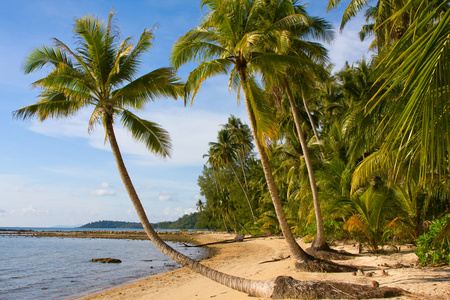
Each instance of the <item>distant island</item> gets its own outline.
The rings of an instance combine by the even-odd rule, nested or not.
[[[191,214],[182,216],[178,220],[174,221],[167,221],[155,223],[151,223],[152,227],[156,229],[203,229],[196,226],[198,219],[199,214],[200,213],[196,212]],[[112,228],[135,229],[143,229],[142,223],[138,222],[131,222],[117,221],[103,220],[101,221],[91,222],[81,226],[78,228]]]

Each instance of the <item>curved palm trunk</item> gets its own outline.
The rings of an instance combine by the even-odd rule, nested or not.
[[[285,79],[284,83],[285,87],[288,97],[296,128],[298,134],[302,149],[304,158],[306,164],[312,193],[315,212],[317,233],[316,238],[312,244],[312,248],[316,250],[327,250],[330,248],[326,242],[325,238],[323,222],[318,194],[314,173],[308,150],[306,141],[302,130],[300,124],[300,119],[297,111],[297,107],[294,102],[292,94],[287,82]]]
[[[256,219],[252,208],[251,203],[249,199],[246,191],[244,187],[239,179],[239,178],[232,164],[230,164],[230,168],[231,168],[244,194],[249,206],[254,222],[256,223]]]
[[[270,298],[274,290],[275,280],[262,281],[254,280],[250,280],[222,273],[207,267],[192,259],[178,252],[164,242],[157,234],[152,227],[146,215],[145,211],[135,190],[123,161],[115,136],[113,128],[112,120],[110,117],[106,124],[108,137],[110,142],[111,148],[115,158],[120,175],[129,196],[133,204],[145,231],[149,238],[160,251],[178,263],[191,269],[213,280],[231,288],[254,296]]]
[[[256,130],[256,119],[247,93],[248,83],[245,70],[240,69],[239,72],[241,78],[246,108],[255,142],[261,161],[265,177],[279,223],[283,234],[293,256],[298,262],[305,262],[313,260],[313,257],[306,253],[298,244],[294,238],[286,219],[276,185],[274,181],[270,165],[269,164],[269,160],[265,151],[258,138]]]

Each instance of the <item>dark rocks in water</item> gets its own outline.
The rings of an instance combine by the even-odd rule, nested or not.
[[[123,262],[119,259],[113,258],[94,258],[89,261],[93,262],[110,263],[119,263]]]

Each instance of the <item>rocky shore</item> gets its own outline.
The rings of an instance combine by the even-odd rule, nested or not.
[[[84,238],[95,239],[99,238],[104,239],[124,239],[143,240],[147,240],[148,238],[144,231],[121,231],[99,230],[71,231],[46,231],[24,230],[18,230],[0,229],[0,236],[18,236],[41,237],[77,238]],[[179,242],[193,244],[198,244],[197,240],[193,237],[204,234],[211,234],[210,232],[202,231],[157,231],[158,234],[163,240],[168,241]]]

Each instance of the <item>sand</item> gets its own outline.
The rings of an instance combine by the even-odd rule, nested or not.
[[[284,239],[277,237],[263,237],[265,238],[248,239],[238,243],[221,244],[209,246],[213,254],[210,258],[204,259],[202,263],[217,270],[237,276],[253,279],[270,279],[282,275],[287,275],[299,280],[330,280],[369,285],[375,280],[382,286],[399,287],[413,294],[392,299],[450,299],[450,267],[426,268],[417,267],[417,257],[414,253],[411,245],[402,245],[400,252],[391,251],[391,253],[380,255],[366,253],[348,260],[338,262],[365,267],[364,274],[342,273],[307,273],[296,271],[294,265],[294,260],[290,258],[273,262],[261,263],[267,261],[286,257],[290,254]],[[123,286],[117,287],[85,297],[84,300],[129,299],[152,299],[165,300],[188,299],[212,299],[217,300],[226,299],[241,300],[250,298],[247,294],[241,293],[214,282],[184,267]],[[195,238],[199,243],[213,242],[233,238],[234,235],[223,233],[198,234]],[[339,250],[344,250],[356,254],[358,250],[353,244],[337,244],[333,248]],[[301,246],[309,247],[300,241]]]

